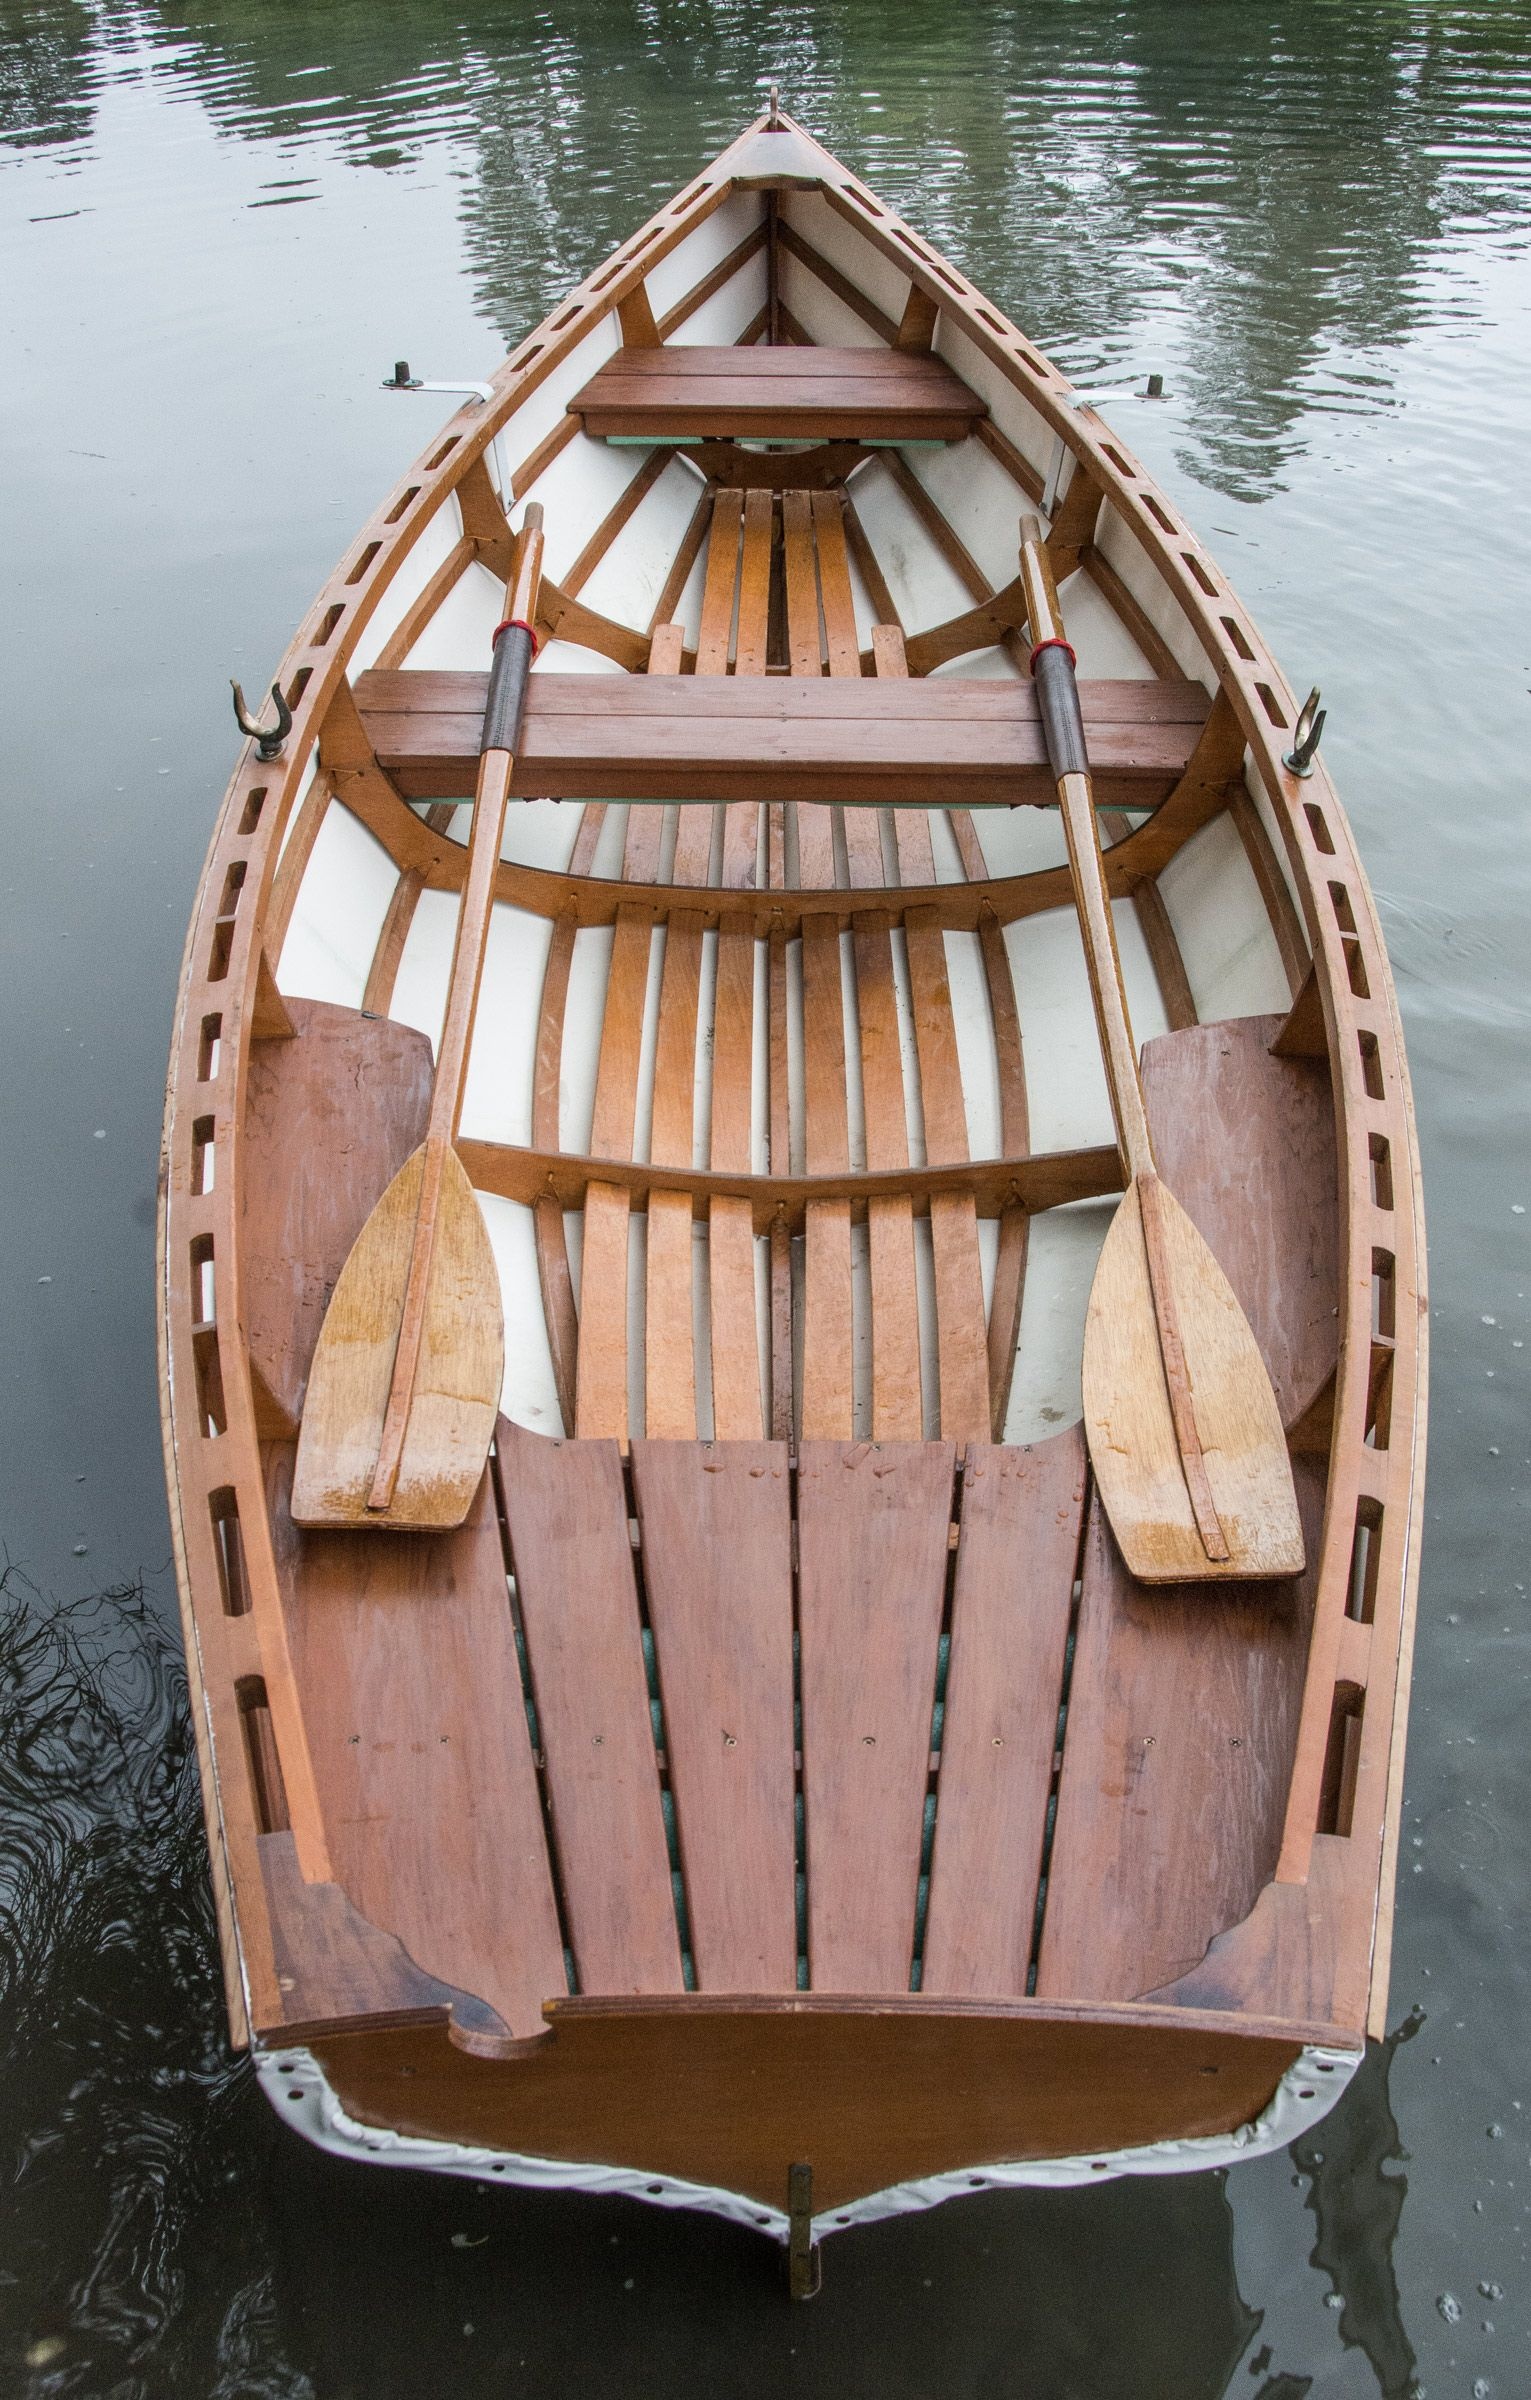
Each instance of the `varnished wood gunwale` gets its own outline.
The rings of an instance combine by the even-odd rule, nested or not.
[[[1306,1899],[1307,1941],[1258,1947],[1259,1985],[1225,1981],[1214,2007],[1273,2011],[1286,2032],[1317,2017],[1350,2033],[1381,2022],[1387,1963],[1374,1935],[1396,1839],[1402,1760],[1401,1700],[1418,1567],[1425,1364],[1418,1175],[1408,1079],[1381,932],[1346,822],[1321,761],[1305,784],[1283,770],[1295,698],[1219,570],[1113,434],[984,298],[797,128],[828,202],[907,275],[942,320],[955,326],[1022,395],[1098,486],[1106,506],[1172,594],[1214,672],[1297,885],[1337,1097],[1342,1301],[1328,1500],[1302,1720],[1277,1880],[1267,1893]],[[518,405],[598,320],[636,290],[647,270],[729,195],[734,163],[760,133],[757,125],[597,271],[506,362],[488,408],[459,411],[359,536],[303,624],[280,673],[296,718],[287,758],[273,767],[242,755],[204,869],[179,995],[166,1116],[162,1216],[166,1444],[183,1603],[189,1608],[216,1753],[218,1813],[234,1891],[222,1923],[257,2031],[275,2035],[285,2018],[255,1854],[256,1821],[232,1697],[239,1678],[258,1673],[266,1683],[303,1872],[322,1882],[328,1873],[264,1520],[255,1395],[242,1345],[237,1231],[245,1082],[279,846],[320,726],[368,617],[445,494],[466,477]],[[1366,1707],[1348,1836],[1317,1833],[1324,1759],[1340,1670],[1364,1673]],[[1373,1258],[1390,1263],[1394,1390],[1387,1449],[1368,1448],[1364,1437],[1372,1377]],[[208,1506],[214,1491],[232,1495],[244,1534],[249,1612],[223,1613]],[[1372,1520],[1377,1616],[1360,1629],[1346,1614],[1353,1532],[1362,1503]],[[940,886],[926,896],[961,924],[968,907],[995,914],[994,887]],[[198,1367],[215,1345],[224,1427],[206,1429]],[[572,900],[606,923],[626,894],[588,879]],[[847,907],[844,893],[780,894],[798,914]],[[211,1245],[217,1316],[205,1325],[194,1300]],[[756,894],[706,892],[709,913],[759,911]],[[210,1149],[217,1162],[213,1190],[193,1189],[192,1156]],[[1371,1157],[1380,1142],[1392,1162],[1387,1205],[1374,1188]],[[1043,877],[1013,879],[1041,906],[1061,905]],[[446,850],[421,828],[443,889],[453,881]],[[500,897],[522,898],[527,870],[501,871]],[[560,877],[545,878],[548,915],[572,896]],[[219,1020],[217,1068],[202,1073],[211,1019]],[[1125,853],[1153,824],[1108,855],[1129,890]],[[210,1145],[192,1132],[211,1115]]]

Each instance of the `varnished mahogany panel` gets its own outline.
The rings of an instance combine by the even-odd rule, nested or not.
[[[641,1528],[645,1587],[656,1650],[670,1780],[674,1795],[692,1953],[700,1990],[718,1992],[791,1991],[796,1981],[791,1516],[787,1446],[763,1442],[700,1443],[643,1440],[633,1444],[633,1477]]]
[[[944,1606],[955,1451],[950,1443],[849,1444],[804,1441],[799,1462],[800,1634],[810,1982],[815,1991],[909,1990],[939,1641]]]
[[[1258,2116],[1296,2056],[1301,2036],[1200,2026],[1169,2009],[1126,2024],[1046,2013],[962,2012],[961,2004],[820,2003],[813,1996],[744,2005],[684,2001],[621,2012],[568,2005],[554,2014],[554,2040],[532,2057],[504,2064],[464,2056],[437,2027],[412,2028],[316,2041],[314,2051],[351,2116],[414,2134],[581,2162],[594,2159],[726,2188],[781,2210],[791,2162],[813,2165],[815,2207],[826,2212],[906,2180],[1011,2160],[1104,2153],[1118,2146],[1227,2131]]]
[[[921,1990],[1020,1997],[1026,1990],[1085,1492],[1086,1456],[1081,1431],[1076,1427],[1032,1448],[971,1447],[965,1468]]]
[[[519,2037],[537,2034],[544,2000],[567,1989],[537,1781],[517,1662],[494,1494],[486,1473],[465,1526],[442,1534],[299,1530],[289,1515],[292,1447],[272,1451],[267,1484],[275,1558],[326,1834],[337,1880],[362,1919],[398,1940],[422,1973],[478,1997]]]
[[[615,1440],[556,1441],[500,1421],[497,1462],[545,1768],[565,1916],[581,1991],[601,1993],[680,1991],[682,1974],[623,1478]]]
[[[432,1049],[427,1036],[400,1023],[317,1001],[293,998],[285,1003],[294,1035],[253,1044],[247,1089],[241,1235],[244,1313],[250,1358],[277,1403],[295,1421],[301,1412],[308,1369],[332,1288],[368,1215],[400,1166],[424,1136],[432,1086]]]
[[[1339,1209],[1332,1087],[1326,1061],[1271,1054],[1285,1019],[1272,1016],[1214,1022],[1159,1037],[1143,1047],[1142,1080],[1160,1170],[1213,1250],[1255,1334],[1286,1424],[1290,1425],[1334,1369],[1337,1347]]]
[[[1081,1600],[1037,1982],[1038,1997],[1088,2001],[1127,2000],[1161,1989],[1197,1967],[1212,1940],[1247,1915],[1276,1866],[1298,1724],[1320,1546],[1324,1476],[1321,1462],[1298,1457],[1294,1469],[1309,1564],[1303,1576],[1278,1583],[1142,1586],[1127,1575],[1098,1500],[1092,1503],[1084,1550]]]

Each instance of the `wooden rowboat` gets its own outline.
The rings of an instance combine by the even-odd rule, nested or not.
[[[1384,2009],[1424,1451],[1423,1245],[1409,1089],[1388,962],[1348,827],[1283,676],[1215,563],[1101,418],[975,288],[793,122],[766,116],[558,305],[392,492],[323,589],[280,672],[289,734],[241,755],[202,880],[181,986],[164,1133],[163,1346],[167,1463],[231,2022],[290,2123],[358,2155],[723,2210],[806,2249],[821,2232],[973,2188],[1217,2164],[1288,2139],[1334,2100]],[[1105,1080],[1086,952],[1094,807],[1105,859],[1091,970],[1108,1035],[1111,924],[1141,1063],[1143,1153],[1252,1340],[1234,1379],[1270,1416],[1301,1572],[1250,1577],[1202,1528],[1194,1582],[1135,1573],[1114,1473],[1139,1455],[1122,1392],[1082,1405],[1082,1353],[1119,1335],[1131,1298],[1088,1293],[1129,1172],[1130,1042]],[[1197,1429],[1219,1492],[1199,1332],[1178,1353],[1131,1167],[1147,1390],[1184,1506]],[[354,1390],[360,1340],[409,1447],[450,1417],[461,1503],[410,1516]],[[1077,664],[1089,782],[1065,776],[1042,670],[1049,566]],[[516,594],[542,645],[509,732],[481,737],[492,642]],[[365,1455],[351,1514],[325,1515],[325,1476],[349,1443]],[[358,1267],[390,1209],[394,1284]]]

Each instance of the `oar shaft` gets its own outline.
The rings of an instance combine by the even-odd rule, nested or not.
[[[508,590],[505,620],[495,639],[481,741],[481,752],[467,865],[455,941],[433,1093],[429,1138],[455,1139],[466,1077],[469,1049],[491,919],[515,745],[518,741],[535,641],[531,625],[540,586],[543,545],[540,508],[523,533],[513,580]]]
[[[1066,641],[1052,573],[1037,519],[1022,522],[1022,573],[1032,637],[1032,668],[1050,761],[1055,776],[1099,1036],[1119,1145],[1130,1178],[1155,1170],[1100,843],[1072,650]]]
[[[1037,519],[1022,523],[1022,571],[1033,643],[1031,662],[1048,751],[1056,782],[1106,1077],[1122,1156],[1137,1197],[1158,1341],[1177,1449],[1194,1518],[1207,1559],[1223,1564],[1230,1556],[1202,1450],[1180,1325],[1174,1278],[1165,1238],[1162,1193],[1153,1154],[1098,831],[1072,650],[1065,637],[1053,576]]]
[[[493,905],[515,745],[518,740],[535,640],[533,621],[540,587],[543,546],[540,506],[528,508],[503,622],[495,637],[466,872],[453,951],[403,1304],[376,1466],[367,1504],[374,1512],[387,1509],[398,1483],[424,1334],[446,1156],[457,1135]]]

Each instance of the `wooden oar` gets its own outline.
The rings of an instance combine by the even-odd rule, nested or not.
[[[1040,524],[1030,517],[1022,523],[1022,567],[1032,639],[1032,667],[1060,806],[1108,1086],[1128,1188],[1104,1243],[1090,1298],[1082,1359],[1085,1425],[1096,1481],[1125,1563],[1135,1577],[1148,1582],[1285,1576],[1302,1570],[1304,1549],[1290,1462],[1275,1396],[1253,1334],[1219,1265],[1156,1169],[1124,990],[1098,834],[1072,650],[1067,643]]]
[[[322,1327],[307,1387],[291,1501],[293,1519],[306,1526],[368,1526],[406,1530],[453,1527],[464,1521],[480,1482],[496,1420],[503,1376],[503,1314],[498,1272],[483,1216],[455,1148],[476,1006],[488,936],[514,750],[524,707],[542,562],[541,508],[528,506],[503,622],[495,637],[468,856],[426,1138],[390,1183],[360,1233],[338,1280]]]

